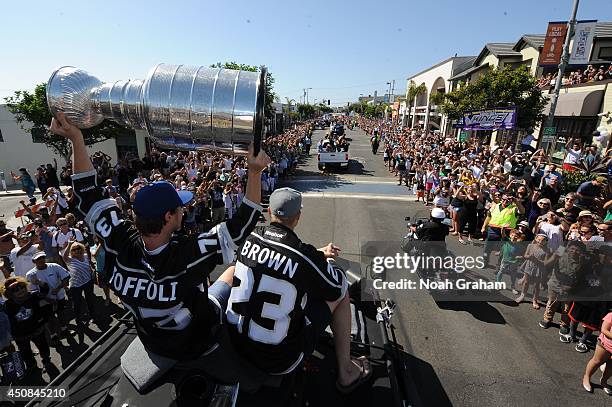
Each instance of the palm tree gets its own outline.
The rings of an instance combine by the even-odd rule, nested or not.
[[[415,82],[411,80],[408,86],[406,100],[407,98],[408,119],[407,123],[411,123],[411,111],[412,107],[418,96],[427,92],[426,85],[423,83],[417,86]]]
[[[291,111],[291,107],[294,102],[295,104],[295,100],[288,97],[285,97],[288,106],[287,107],[287,112],[289,113]]]

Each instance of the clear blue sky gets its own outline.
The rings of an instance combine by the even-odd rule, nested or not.
[[[407,0],[367,1],[363,0],[249,1],[242,0],[104,1],[22,1],[2,1],[0,19],[0,103],[17,89],[33,89],[35,84],[46,81],[56,66],[72,65],[86,69],[104,81],[143,78],[150,67],[161,62],[182,64],[207,65],[219,61],[233,61],[255,65],[266,64],[276,79],[275,89],[283,101],[285,97],[300,98],[303,88],[311,87],[310,100],[331,99],[333,104],[344,104],[362,94],[385,93],[388,81],[396,79],[396,94],[404,92],[408,76],[453,55],[477,55],[485,42],[515,42],[523,33],[545,33],[547,21],[568,20],[573,0],[510,0],[504,1],[462,0]],[[612,20],[612,0],[581,0],[578,19]]]

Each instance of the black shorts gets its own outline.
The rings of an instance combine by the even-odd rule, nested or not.
[[[315,300],[313,301],[309,301],[305,311],[305,323],[306,325],[304,333],[304,354],[309,355],[313,353],[319,338],[330,324],[332,320],[332,313],[327,303],[322,300]]]

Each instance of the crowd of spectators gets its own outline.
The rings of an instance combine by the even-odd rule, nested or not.
[[[398,177],[399,184],[412,189],[417,202],[422,201],[424,205],[443,209],[452,224],[451,233],[462,244],[480,246],[488,268],[493,268],[496,281],[509,280],[509,286],[520,305],[529,296],[533,309],[540,309],[542,297],[546,298],[541,328],[550,328],[556,312],[560,313],[560,340],[567,343],[576,342],[575,351],[586,352],[593,347],[593,332],[602,329],[602,317],[612,318],[612,261],[612,199],[609,180],[612,168],[608,150],[601,154],[605,173],[593,174],[573,191],[562,188],[563,178],[581,170],[578,163],[597,153],[597,148],[584,148],[578,139],[568,141],[567,157],[562,168],[551,162],[543,149],[520,152],[513,143],[492,148],[478,139],[460,141],[455,138],[406,128],[381,121],[361,119],[358,125],[369,134],[371,144],[384,144],[383,159],[391,173]],[[595,361],[587,370],[588,376],[612,354],[609,338],[602,334],[608,347],[596,346]],[[589,292],[587,301],[571,301],[572,295],[583,288]],[[585,329],[581,336],[577,333],[579,324]]]
[[[108,310],[95,308],[98,302],[94,290],[94,284],[103,288],[104,302],[107,307],[114,302],[105,283],[110,276],[113,255],[106,253],[79,215],[71,185],[71,163],[64,168],[58,178],[56,163],[39,166],[33,178],[25,167],[12,177],[20,182],[29,199],[21,201],[14,215],[22,219],[23,226],[15,230],[10,229],[4,220],[13,214],[4,214],[0,221],[0,265],[2,272],[0,279],[0,354],[8,349],[10,354],[15,352],[10,339],[11,334],[28,372],[38,368],[31,345],[35,344],[46,372],[54,370],[50,357],[50,346],[59,347],[74,334],[85,330],[92,319]],[[150,182],[165,181],[172,183],[177,190],[188,190],[194,192],[194,198],[184,209],[182,233],[188,234],[202,232],[233,216],[245,193],[247,177],[247,159],[243,156],[200,151],[175,151],[153,148],[143,158],[129,155],[113,165],[109,156],[98,151],[90,157],[97,173],[99,185],[105,185],[104,190],[107,197],[116,201],[126,217],[132,216],[131,204],[138,189]],[[273,162],[262,172],[262,190],[264,198],[274,190],[279,180],[293,174],[301,156],[307,153],[313,127],[311,122],[296,124],[281,134],[265,138],[261,145]],[[35,195],[36,189],[40,190],[40,198]]]
[[[577,69],[570,72],[566,72],[562,79],[562,86],[602,81],[612,79],[612,63],[607,66],[603,65],[596,67],[592,65],[588,65],[586,69]],[[551,73],[541,76],[538,82],[539,88],[554,87],[557,79],[557,72]]]

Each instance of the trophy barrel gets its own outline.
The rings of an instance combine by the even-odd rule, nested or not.
[[[263,127],[263,112],[265,88],[265,72],[255,72],[213,68],[160,64],[151,70],[144,82],[143,91],[144,114],[149,135],[163,145],[172,145],[189,149],[202,149],[229,152],[245,153],[251,141],[259,144]]]
[[[133,80],[104,83],[82,70],[72,67],[62,67],[54,72],[47,85],[47,99],[52,114],[62,111],[80,128],[92,127],[107,119],[135,129],[146,129],[150,137],[161,146],[190,150],[212,150],[242,154],[247,152],[249,144],[253,142],[258,152],[263,130],[266,70],[255,72],[181,65],[160,64],[150,70],[145,80]]]

